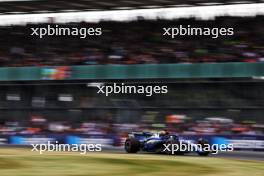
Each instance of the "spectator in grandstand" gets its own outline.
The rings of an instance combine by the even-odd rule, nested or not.
[[[24,37],[28,35],[28,28],[35,27],[39,25],[17,26],[0,27],[0,66],[48,66],[71,65],[86,65],[109,64],[147,64],[180,63],[229,62],[264,62],[264,52],[262,40],[263,31],[257,29],[263,28],[263,15],[249,20],[245,17],[241,18],[232,18],[225,20],[217,19],[209,22],[192,19],[165,21],[167,20],[147,21],[136,21],[127,23],[115,22],[104,22],[100,23],[105,32],[102,36],[90,39],[79,39],[73,36],[47,37],[41,39],[37,37]],[[230,37],[213,39],[209,37],[178,37],[173,39],[164,37],[161,30],[163,26],[176,26],[184,23],[189,24],[213,27],[221,25],[224,26],[236,27],[235,35]],[[76,27],[85,25],[90,26],[84,22],[79,24],[67,24]],[[254,29],[247,28],[255,25]],[[123,24],[126,30],[122,29]]]

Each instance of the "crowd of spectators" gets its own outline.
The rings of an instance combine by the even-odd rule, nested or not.
[[[36,116],[26,123],[10,121],[2,122],[0,125],[0,135],[24,135],[47,134],[82,134],[95,136],[98,135],[112,135],[125,136],[129,133],[133,131],[148,131],[157,132],[166,129],[166,130],[177,134],[188,135],[234,135],[238,134],[251,135],[260,135],[264,134],[264,125],[258,124],[252,122],[234,122],[233,120],[224,118],[207,118],[200,120],[191,119],[187,120],[178,121],[174,123],[165,122],[161,123],[158,123],[154,121],[150,123],[145,123],[141,121],[137,123],[116,123],[105,120],[103,121],[84,121],[80,122],[60,121],[50,121],[40,116]]]
[[[103,34],[100,36],[92,36],[82,39],[75,36],[47,36],[40,38],[37,36],[30,36],[31,32],[30,28],[43,27],[47,26],[48,24],[35,25],[31,24],[24,26],[6,26],[0,28],[0,66],[3,67],[9,66],[13,67],[26,66],[47,66],[70,65],[85,65],[108,64],[151,64],[174,63],[235,62],[264,62],[264,53],[263,36],[264,16],[258,16],[256,17],[220,17],[213,20],[205,21],[193,19],[164,20],[148,21],[140,19],[132,22],[102,22],[95,24],[83,23],[61,24],[62,27],[101,27]],[[216,27],[234,28],[234,36],[224,36],[214,39],[208,36],[177,37],[172,39],[163,35],[163,27],[176,27],[180,25],[187,25],[213,28]]]

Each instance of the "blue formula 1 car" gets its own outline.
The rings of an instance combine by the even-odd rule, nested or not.
[[[138,151],[142,151],[156,153],[172,154],[176,154],[181,155],[187,153],[194,152],[200,155],[201,156],[207,156],[210,152],[208,149],[209,144],[206,140],[202,139],[197,140],[199,141],[194,142],[182,139],[182,138],[177,135],[170,134],[167,132],[154,133],[148,132],[133,132],[129,134],[127,139],[126,139],[124,147],[127,153],[137,153]]]

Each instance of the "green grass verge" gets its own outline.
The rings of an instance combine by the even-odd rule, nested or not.
[[[40,155],[25,149],[0,149],[0,175],[3,176],[106,176],[110,175],[111,176],[264,176],[264,162],[260,161],[250,161],[230,159],[225,159],[210,157],[171,156],[163,155],[139,154],[102,153],[89,153],[85,155],[81,155],[77,153],[47,153]]]

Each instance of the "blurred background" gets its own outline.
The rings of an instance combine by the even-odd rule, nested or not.
[[[101,0],[97,1],[93,0],[0,0],[0,176],[101,176],[106,175],[125,176],[171,176],[236,176],[263,176],[264,142],[264,5],[262,0],[237,1],[227,0]],[[207,139],[210,144],[233,144],[235,151],[205,157],[158,155],[141,153],[137,154],[124,154],[123,145],[128,133],[138,131],[160,132],[165,129],[186,139],[195,141],[201,137]],[[31,144],[56,143],[57,140],[59,144],[103,144],[103,152],[89,152],[85,155],[67,152],[48,152],[43,155],[30,151]],[[163,35],[163,28],[178,27],[181,25],[204,28],[234,28],[234,35],[215,38],[211,36],[177,36],[173,39]],[[117,85],[144,86],[168,86],[168,94],[154,94],[150,97],[143,94],[98,94],[98,86],[113,86],[115,82]],[[79,36],[33,36],[31,28],[47,28],[48,25],[52,27],[71,28],[102,28],[102,35],[83,38]]]
[[[29,29],[57,25],[55,16],[51,15],[44,21],[38,21],[37,15],[32,22],[24,24],[18,22],[7,25],[2,24],[0,30],[0,143],[4,145],[26,145],[33,141],[57,140],[63,143],[70,143],[72,137],[82,140],[99,141],[108,146],[122,146],[124,139],[130,131],[158,131],[166,129],[191,139],[195,139],[202,136],[213,142],[215,137],[222,137],[236,144],[236,149],[264,150],[264,95],[263,91],[264,81],[264,47],[263,38],[264,16],[219,16],[208,20],[198,19],[194,17],[189,18],[163,19],[159,17],[149,20],[142,16],[138,16],[136,20],[128,21],[103,20],[95,23],[84,20],[77,19],[67,23],[60,23],[60,27],[78,28],[87,27],[101,27],[103,34],[99,36],[89,36],[83,39],[77,36],[46,36],[42,38],[30,35],[32,31]],[[21,18],[21,14],[32,14],[69,12],[90,11],[97,9],[104,11],[125,7],[133,2],[92,2],[87,4],[83,1],[74,2],[58,1],[21,1],[17,2],[1,1],[0,10],[5,19]],[[97,85],[111,85],[115,82],[131,85],[168,85],[168,93],[149,97],[142,95],[131,95],[125,94],[106,96],[97,93]],[[234,36],[220,36],[214,40],[211,36],[183,36],[172,39],[163,35],[163,28],[179,26],[180,25],[215,28],[219,27],[234,28]],[[154,1],[139,2],[135,1],[131,9],[138,8],[150,8]],[[179,1],[156,1],[156,5],[164,7],[183,4]],[[183,1],[194,7],[201,5],[202,1]],[[213,3],[232,3],[219,1]],[[213,2],[206,2],[209,7]]]

